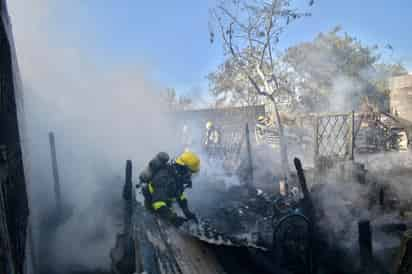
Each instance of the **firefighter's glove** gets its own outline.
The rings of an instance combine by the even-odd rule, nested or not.
[[[188,220],[184,218],[179,216],[175,216],[175,217],[171,219],[171,223],[176,227],[180,227],[181,225],[187,221]]]

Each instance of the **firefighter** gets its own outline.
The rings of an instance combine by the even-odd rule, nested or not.
[[[197,222],[196,215],[189,210],[187,199],[184,194],[184,189],[192,187],[192,175],[200,171],[200,160],[197,155],[189,151],[185,151],[173,161],[169,161],[169,154],[162,152],[158,153],[155,158],[150,161],[148,168],[141,173],[140,180],[143,184],[142,190],[145,201],[145,206],[161,218],[169,222],[178,227],[188,220],[193,220]],[[186,218],[180,217],[173,211],[172,206],[175,201],[182,210]]]
[[[260,144],[264,142],[263,139],[265,132],[267,128],[267,120],[265,116],[261,115],[262,116],[258,116],[257,121],[255,128],[255,132],[256,138],[257,143]]]
[[[203,147],[209,158],[213,158],[219,150],[220,149],[221,137],[220,131],[218,129],[211,121],[207,121],[205,129],[206,129],[205,134],[203,138]]]
[[[204,145],[207,147],[207,146],[212,145],[216,145],[220,143],[220,133],[219,131],[211,121],[208,121],[206,124],[206,128]]]

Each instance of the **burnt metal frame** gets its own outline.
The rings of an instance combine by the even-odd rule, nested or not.
[[[305,269],[305,273],[309,274],[313,274],[313,258],[312,249],[313,241],[312,236],[313,238],[313,233],[312,228],[313,226],[310,220],[304,215],[300,213],[295,212],[286,215],[281,218],[277,221],[273,223],[274,228],[273,237],[272,241],[274,245],[273,247],[276,255],[276,261],[278,265],[282,259],[282,252],[281,247],[277,245],[287,240],[283,238],[281,234],[282,225],[289,223],[292,220],[297,220],[301,221],[305,224],[307,229],[306,234],[306,252],[304,255],[306,264]],[[282,267],[278,266],[278,270]]]

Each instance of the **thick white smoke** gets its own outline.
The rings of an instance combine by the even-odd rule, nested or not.
[[[28,125],[26,145],[29,149],[30,159],[30,172],[27,176],[30,182],[30,192],[33,202],[31,210],[36,230],[39,226],[40,220],[54,207],[53,184],[51,168],[50,151],[48,144],[48,131],[55,132],[63,200],[73,207],[73,215],[57,232],[53,242],[56,266],[78,265],[86,268],[109,267],[109,249],[114,246],[115,236],[119,229],[116,225],[117,219],[111,215],[122,205],[118,203],[121,198],[125,160],[133,159],[135,175],[145,163],[159,151],[168,151],[174,154],[176,149],[171,120],[164,112],[165,108],[158,98],[159,87],[149,81],[146,67],[136,64],[104,64],[105,56],[81,49],[80,42],[69,37],[94,36],[79,30],[80,34],[72,35],[58,29],[57,16],[62,13],[63,3],[52,1],[35,1],[13,0],[9,4],[18,58],[24,89],[25,112]]]

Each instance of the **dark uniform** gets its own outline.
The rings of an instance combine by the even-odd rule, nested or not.
[[[169,162],[169,156],[165,153],[159,153],[154,159],[150,161],[148,169],[141,173],[140,180],[146,185],[143,187],[143,191],[145,198],[145,204],[148,209],[157,214],[162,218],[172,223],[177,226],[181,225],[186,219],[178,216],[173,210],[172,207],[173,203],[177,202],[187,219],[192,219],[196,220],[196,216],[188,209],[188,201],[184,194],[184,189],[192,187],[191,174],[186,167],[173,162]]]

